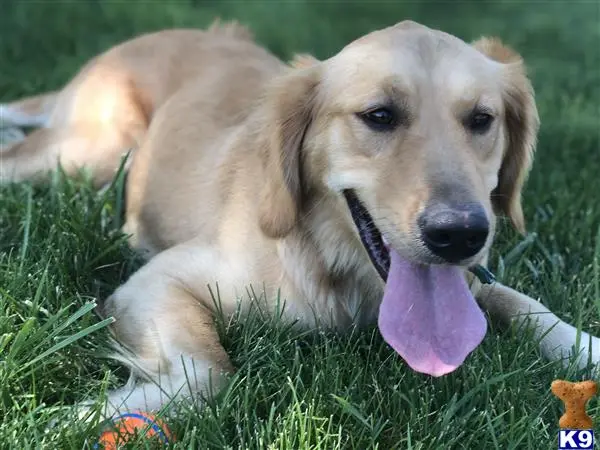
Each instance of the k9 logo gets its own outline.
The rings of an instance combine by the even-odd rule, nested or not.
[[[559,432],[559,438],[558,449],[561,450],[582,450],[580,449],[590,450],[594,448],[594,437],[593,430],[577,430],[561,429]]]

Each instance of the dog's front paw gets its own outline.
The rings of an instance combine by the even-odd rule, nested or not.
[[[573,364],[580,369],[590,369],[600,376],[600,339],[583,331],[579,331],[574,327],[565,323],[560,323],[548,334],[552,339],[546,337],[542,342],[542,352],[546,346],[546,351],[550,353],[556,353],[562,360],[565,367],[569,366]],[[553,344],[556,349],[549,349]]]
[[[598,375],[600,375],[600,339],[587,333],[582,333],[580,339],[579,345],[581,349],[578,357],[579,363],[579,367],[591,367],[594,372]],[[577,348],[575,344],[573,348]]]
[[[101,409],[102,411],[101,405],[98,400],[89,399],[76,403],[73,407],[74,413],[79,420],[85,422],[92,422],[96,420],[101,420],[106,418],[102,416]]]

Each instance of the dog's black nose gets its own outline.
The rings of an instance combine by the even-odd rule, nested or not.
[[[456,263],[475,255],[484,247],[489,231],[489,222],[482,206],[475,203],[448,205],[437,204],[426,208],[419,218],[419,224],[423,241],[432,253],[451,263]]]

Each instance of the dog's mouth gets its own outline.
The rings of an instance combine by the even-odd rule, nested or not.
[[[384,282],[387,281],[390,265],[390,254],[383,241],[382,235],[373,220],[367,209],[358,198],[356,194],[353,190],[345,190],[344,195],[346,200],[352,217],[363,245],[367,252],[372,263]]]
[[[436,376],[444,375],[456,369],[479,344],[486,333],[487,323],[467,285],[462,268],[448,265],[427,265],[415,263],[404,257],[391,246],[386,245],[381,234],[368,210],[353,190],[345,190],[344,195],[362,243],[374,267],[385,283],[385,290],[379,310],[378,326],[383,337],[403,358],[413,370]]]

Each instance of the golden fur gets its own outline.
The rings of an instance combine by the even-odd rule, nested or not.
[[[109,395],[105,412],[109,416],[117,409],[157,409],[173,396],[191,397],[206,390],[212,368],[214,387],[219,386],[219,374],[233,369],[212,325],[214,306],[210,289],[218,285],[224,314],[249,305],[248,286],[260,287],[266,308],[274,308],[278,290],[286,302],[284,316],[306,326],[320,324],[341,329],[374,323],[384,288],[361,243],[341,193],[342,189],[357,189],[382,233],[403,256],[429,265],[439,262],[419,240],[415,220],[429,200],[461,198],[482,204],[493,230],[496,214],[507,216],[518,230],[525,230],[520,194],[532,161],[538,127],[534,95],[520,56],[496,39],[482,38],[470,46],[454,36],[409,21],[361,37],[324,62],[303,54],[287,65],[254,43],[248,30],[236,24],[216,24],[208,30],[171,30],[145,35],[119,45],[92,60],[59,92],[1,106],[9,126],[20,127],[26,119],[45,125],[26,138],[3,148],[0,172],[3,181],[21,181],[43,175],[60,161],[68,172],[87,166],[100,186],[110,180],[124,152],[134,149],[128,180],[126,230],[134,247],[145,253],[150,260],[105,302],[104,313],[115,317],[114,330],[120,343],[133,352],[127,361],[141,380]],[[503,321],[533,319],[544,355],[555,360],[567,355],[575,343],[576,330],[553,315],[537,301],[500,284],[482,285],[465,272],[482,307]],[[403,127],[390,133],[376,133],[355,115],[381,102],[393,102],[405,111]],[[467,133],[460,119],[477,104],[484,103],[495,118],[488,133],[477,135]],[[599,362],[599,340],[593,337],[590,349],[585,333],[581,340],[582,365],[593,349],[592,362]],[[491,232],[483,250],[460,265],[485,264],[493,236]]]

